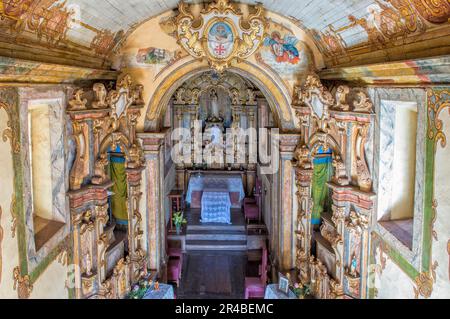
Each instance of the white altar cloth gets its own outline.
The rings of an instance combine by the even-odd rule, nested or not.
[[[204,191],[202,198],[201,223],[220,223],[231,224],[231,202],[230,197],[228,192],[212,192]]]
[[[221,191],[236,192],[240,194],[239,200],[241,201],[245,198],[245,194],[242,180],[241,176],[237,176],[210,174],[206,174],[202,175],[192,175],[190,178],[187,192],[186,197],[186,203],[191,204],[192,192],[195,191]]]

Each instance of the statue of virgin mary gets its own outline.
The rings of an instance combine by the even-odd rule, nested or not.
[[[220,122],[224,120],[220,117],[219,110],[218,96],[216,90],[212,89],[211,92],[210,96],[211,100],[211,114],[209,118],[208,117],[208,121],[215,122]]]

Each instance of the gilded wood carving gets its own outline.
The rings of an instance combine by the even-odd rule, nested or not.
[[[95,84],[87,96],[93,96],[92,101],[86,101],[80,93],[74,99],[73,105],[82,105],[81,107],[69,108],[68,112],[76,139],[77,155],[71,171],[71,210],[76,257],[75,262],[80,270],[75,279],[81,288],[76,290],[76,298],[123,298],[133,284],[140,279],[141,274],[147,271],[147,253],[143,248],[142,239],[143,233],[142,216],[139,212],[141,174],[145,166],[142,149],[137,140],[135,127],[142,107],[142,86],[133,84],[130,76],[124,75],[118,81],[115,90],[106,90],[103,84]],[[123,248],[116,253],[123,258],[119,261],[110,258],[108,251],[114,241],[113,231],[116,224],[112,221],[112,228],[106,228],[109,218],[108,194],[113,184],[104,168],[110,163],[110,153],[117,154],[125,159],[126,193],[127,231],[126,244],[114,248],[127,246],[127,251]],[[112,277],[106,278],[113,271]]]
[[[200,17],[195,17],[186,3],[181,2],[179,6],[180,15],[176,18],[177,28],[177,38],[179,43],[189,54],[195,58],[200,59],[206,58],[211,66],[211,67],[220,72],[229,66],[232,60],[240,59],[243,60],[254,54],[261,44],[263,39],[265,28],[264,9],[259,5],[255,6],[254,11],[249,13],[248,17],[244,18],[243,13],[227,0],[218,0],[209,4],[206,9],[202,11]]]
[[[294,153],[294,161],[296,168],[297,197],[299,209],[298,215],[297,248],[297,265],[299,272],[299,280],[304,284],[311,284],[314,295],[318,298],[341,298],[344,294],[359,298],[365,298],[365,284],[363,280],[368,271],[368,231],[370,217],[372,213],[372,176],[368,168],[365,148],[369,139],[369,129],[373,119],[372,104],[365,93],[356,91],[346,86],[339,86],[334,95],[322,84],[316,75],[307,76],[305,84],[295,89],[293,106],[300,121],[304,138],[297,147]],[[316,162],[322,163],[324,153],[329,154],[333,171],[328,182],[332,202],[331,211],[325,213],[330,217],[322,216],[320,229],[321,241],[312,237],[311,211],[315,204],[313,198],[313,174]],[[323,241],[327,242],[332,251],[320,250],[320,254],[312,252],[313,240],[317,241],[316,246],[324,247]],[[353,166],[358,179],[351,179]],[[358,210],[351,209],[354,205]]]

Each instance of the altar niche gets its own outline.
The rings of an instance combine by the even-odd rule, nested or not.
[[[143,153],[136,137],[136,121],[143,106],[141,85],[133,85],[130,77],[125,75],[118,82],[115,90],[107,91],[103,83],[97,83],[86,93],[80,89],[75,91],[73,99],[68,102],[70,106],[68,112],[76,146],[76,154],[70,176],[70,190],[69,194],[73,233],[75,271],[74,276],[75,293],[77,298],[123,298],[130,291],[131,285],[147,274],[147,255],[143,242],[143,217],[139,210],[139,204],[141,197],[141,179],[144,168]]]
[[[260,127],[274,127],[273,118],[263,94],[249,81],[236,74],[229,72],[217,73],[210,71],[193,77],[178,88],[171,101],[172,107],[166,115],[165,124],[183,136],[173,136],[177,148],[173,152],[178,170],[190,169],[211,170],[248,170],[255,171],[258,159],[257,148],[258,135],[256,130]],[[241,132],[246,132],[241,136],[237,135]]]
[[[311,222],[315,229],[319,229],[324,212],[330,213],[332,205],[331,196],[331,191],[328,186],[328,182],[331,181],[333,174],[333,169],[332,165],[333,159],[333,154],[330,149],[326,150],[320,146],[313,159],[312,195],[313,206]]]
[[[372,172],[369,164],[373,161],[373,152],[368,152],[373,146],[374,115],[371,102],[364,91],[343,86],[337,87],[333,94],[322,84],[317,76],[310,75],[303,86],[296,89],[293,106],[300,121],[303,139],[296,147],[294,163],[296,174],[297,197],[299,209],[297,223],[297,259],[298,281],[311,287],[312,294],[319,299],[352,297],[365,299],[368,289],[369,226],[372,218],[375,193],[372,192]]]

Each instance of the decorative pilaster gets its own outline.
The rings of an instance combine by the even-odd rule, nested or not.
[[[300,140],[300,135],[296,134],[280,134],[280,168],[279,172],[280,188],[279,198],[280,202],[279,213],[279,227],[278,232],[280,235],[280,240],[278,250],[278,255],[280,259],[279,264],[282,270],[290,270],[295,268],[296,260],[297,236],[295,229],[297,229],[297,210],[298,205],[292,195],[295,191],[295,178],[294,165],[292,160],[296,146]]]
[[[166,238],[166,222],[163,208],[164,202],[164,152],[163,147],[164,143],[165,133],[141,133],[137,135],[142,142],[146,167],[145,175],[146,177],[146,190],[147,222],[147,241],[149,245],[148,249],[149,253],[149,268],[158,272],[166,261],[166,250],[165,246]]]

